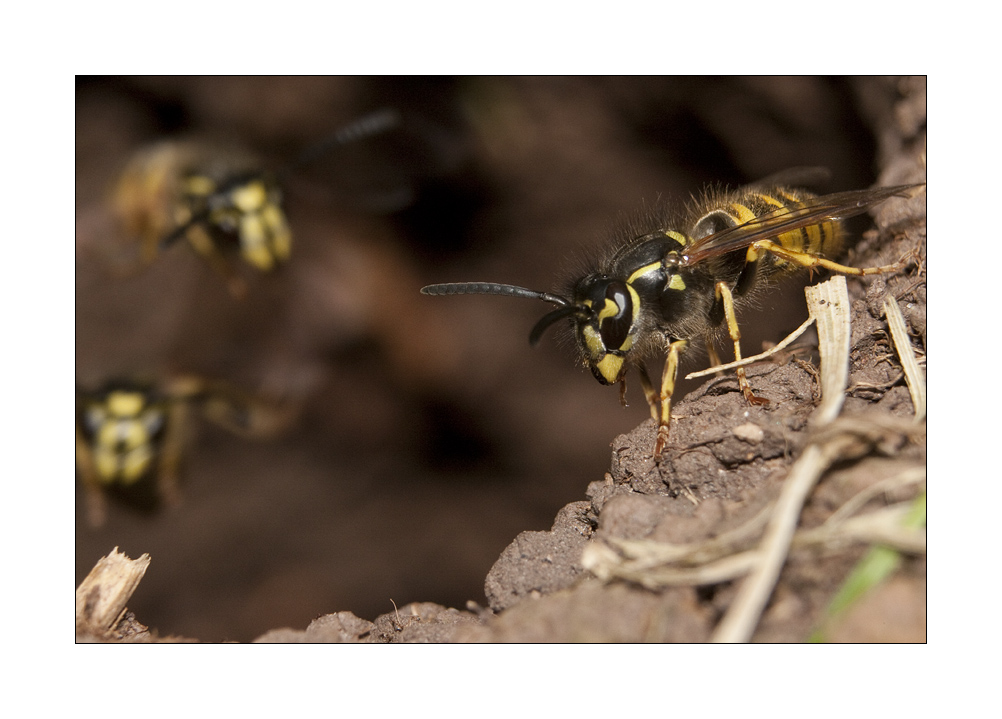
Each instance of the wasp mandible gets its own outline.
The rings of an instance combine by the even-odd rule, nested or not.
[[[713,358],[713,335],[725,325],[737,360],[742,359],[737,311],[752,291],[799,268],[820,268],[851,275],[883,274],[901,269],[903,263],[858,269],[828,259],[837,254],[843,234],[842,220],[855,216],[893,197],[907,197],[923,184],[905,185],[819,195],[790,186],[785,179],[819,175],[820,170],[800,167],[732,192],[710,192],[693,204],[681,220],[662,224],[659,229],[619,242],[595,268],[560,293],[540,292],[512,285],[488,282],[434,284],[421,289],[424,295],[486,294],[538,299],[558,306],[540,319],[530,333],[530,344],[536,345],[548,327],[568,319],[582,362],[602,385],[623,384],[630,365],[638,368],[644,393],[658,427],[655,456],[661,456],[668,440],[671,405],[680,357],[694,340],[705,339]],[[656,354],[667,355],[659,384],[655,386],[647,372],[644,361]],[[742,395],[753,405],[769,401],[754,394],[743,367],[736,370]]]

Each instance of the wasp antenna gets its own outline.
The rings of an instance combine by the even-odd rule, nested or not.
[[[361,117],[336,131],[333,139],[336,144],[345,144],[389,130],[400,124],[401,118],[399,111],[391,108],[384,108]]]
[[[529,341],[531,346],[536,346],[547,328],[562,319],[578,313],[580,309],[577,305],[568,304],[550,312],[539,320],[530,333]]]
[[[565,298],[548,293],[535,291],[517,286],[498,283],[478,282],[466,282],[429,285],[419,290],[423,294],[433,296],[475,294],[509,296],[543,300],[563,307],[572,306],[571,302]]]
[[[396,109],[385,108],[365,115],[338,129],[329,137],[305,150],[299,157],[285,172],[308,165],[320,158],[335,147],[355,142],[390,130],[401,124],[401,115]]]

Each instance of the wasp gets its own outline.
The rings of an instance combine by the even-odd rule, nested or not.
[[[266,171],[257,157],[243,150],[187,140],[162,141],[137,153],[126,166],[113,191],[112,206],[125,233],[140,242],[139,265],[149,266],[161,252],[183,239],[225,281],[232,296],[241,297],[247,292],[246,283],[237,271],[231,258],[236,254],[258,272],[267,273],[288,261],[292,248],[292,233],[284,210],[280,176]],[[335,147],[389,130],[399,123],[399,114],[393,110],[383,110],[361,117],[306,151],[281,174],[318,160]]]
[[[179,376],[158,383],[149,380],[115,379],[94,390],[76,387],[76,468],[86,493],[88,522],[93,526],[102,526],[106,515],[105,494],[112,494],[138,508],[149,510],[161,505],[176,506],[180,499],[178,474],[192,416],[196,413],[236,434],[257,437],[271,435],[287,425],[292,416],[290,410],[273,402],[251,397],[223,383],[192,376]]]
[[[621,385],[621,397],[625,397],[625,376],[632,365],[638,369],[644,393],[658,427],[654,456],[660,457],[668,440],[671,405],[680,358],[695,340],[704,340],[714,365],[718,364],[713,339],[725,326],[737,361],[742,359],[737,311],[754,290],[799,268],[821,269],[852,275],[872,275],[900,270],[903,264],[863,268],[847,266],[828,259],[837,253],[844,235],[843,221],[893,197],[907,197],[921,185],[905,185],[819,195],[793,187],[787,178],[818,177],[825,171],[814,168],[798,168],[734,191],[709,191],[676,221],[660,223],[660,228],[618,241],[596,268],[573,282],[560,293],[537,292],[520,286],[488,282],[469,282],[428,285],[420,291],[427,295],[485,294],[538,299],[558,306],[540,319],[530,333],[530,345],[536,345],[548,327],[568,319],[582,362],[602,385]],[[654,386],[644,362],[658,353],[666,355],[660,383]],[[740,389],[749,403],[764,404],[769,401],[754,394],[743,368],[736,369]]]

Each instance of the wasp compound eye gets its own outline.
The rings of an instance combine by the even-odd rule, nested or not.
[[[594,375],[603,384],[613,384],[621,379],[626,369],[625,358],[633,343],[633,330],[639,306],[639,298],[627,282],[600,275],[585,278],[575,290],[582,306],[589,309],[588,319],[578,324],[578,339]]]
[[[630,336],[635,317],[635,305],[634,294],[626,282],[601,276],[592,276],[578,285],[578,294],[583,300],[582,304],[591,309],[591,326],[597,333],[602,347],[594,347],[591,353],[594,360],[601,359],[596,355],[611,352],[625,351],[631,343]]]
[[[620,351],[625,350],[633,323],[633,301],[625,282],[613,281],[608,283],[604,295],[604,302],[598,312],[599,332],[607,350]]]

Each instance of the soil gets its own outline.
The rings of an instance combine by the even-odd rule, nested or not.
[[[296,405],[299,420],[278,438],[255,442],[196,421],[186,448],[181,505],[148,514],[114,502],[102,527],[88,526],[79,489],[76,538],[77,584],[112,547],[153,559],[115,639],[296,642],[707,641],[741,589],[741,579],[683,586],[600,578],[584,568],[584,549],[631,539],[696,545],[743,526],[773,502],[812,434],[811,415],[818,401],[817,358],[806,340],[748,371],[753,388],[770,404],[750,407],[731,373],[680,385],[665,457],[653,461],[654,426],[636,383],[629,388],[627,409],[574,363],[572,349],[546,338],[533,351],[525,337],[548,306],[514,298],[425,298],[417,289],[433,282],[488,280],[553,290],[585,246],[601,242],[629,213],[664,197],[686,197],[710,181],[738,185],[792,166],[821,165],[832,170],[831,191],[925,181],[925,82],[923,78],[128,78],[77,82],[77,381],[92,386],[112,376],[190,373],[214,377]],[[343,148],[331,161],[288,174],[283,185],[296,242],[292,261],[276,276],[248,276],[251,292],[240,302],[184,245],[174,247],[143,273],[121,278],[108,270],[124,243],[108,211],[107,190],[132,151],[166,136],[189,135],[239,142],[279,169],[300,150],[362,113],[388,104],[399,109],[406,121],[406,144],[388,137]],[[925,195],[887,203],[861,222],[847,262],[865,267],[910,258],[899,274],[848,281],[853,308],[851,369],[843,416],[882,423],[911,419],[915,409],[883,317],[883,297],[895,296],[919,357],[925,353]],[[868,547],[864,543],[792,548],[752,641],[803,642],[821,627],[831,641],[925,641],[926,586],[925,552],[904,554],[894,574],[836,617],[826,620],[827,606]],[[894,426],[867,452],[834,464],[811,493],[798,521],[802,529],[818,528],[858,492],[925,464],[925,431]],[[801,285],[794,280],[741,317],[745,354],[783,338],[807,316]],[[866,510],[913,498],[912,485],[875,495]],[[706,365],[698,356],[683,371]]]

